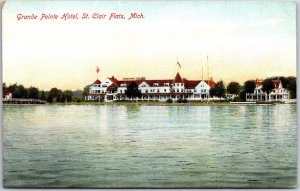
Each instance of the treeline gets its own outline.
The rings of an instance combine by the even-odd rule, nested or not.
[[[40,90],[36,87],[32,87],[27,88],[22,85],[14,84],[8,86],[3,82],[3,97],[5,96],[5,92],[8,91],[11,93],[13,98],[24,98],[39,99],[44,100],[50,103],[57,102],[69,102],[73,101],[80,102],[84,100],[84,96],[88,94],[89,90],[89,86],[84,87],[83,90],[79,90],[75,91],[67,90],[63,91],[57,88],[53,88],[49,91]],[[229,83],[226,87],[223,81],[218,81],[215,86],[215,87],[210,89],[210,97],[229,98],[228,94],[236,95],[234,99],[238,101],[246,101],[246,93],[253,93],[256,85],[256,80],[248,80],[241,85],[237,82],[233,81]],[[290,93],[290,98],[293,99],[297,98],[296,91],[296,77],[291,76],[287,77],[280,76],[278,77],[273,77],[265,79],[262,83],[263,87],[262,91],[269,93],[275,88],[274,85],[273,80],[281,80],[282,86],[287,89]],[[126,92],[126,97],[138,97],[140,96],[137,85],[129,88]],[[134,96],[130,94],[136,95]]]
[[[215,96],[220,98],[223,97],[227,97],[226,94],[230,94],[237,95],[234,99],[244,101],[246,100],[246,93],[253,93],[256,86],[256,80],[248,80],[242,85],[237,82],[230,82],[225,88],[225,86],[222,80],[216,83],[215,87],[210,89],[210,94],[211,96]],[[297,97],[296,92],[296,77],[291,76],[289,77],[285,77],[282,76],[278,77],[274,77],[268,78],[262,81],[263,86],[262,90],[268,94],[275,88],[274,85],[273,80],[280,80],[284,89],[285,87],[290,93],[290,97],[291,99],[295,99]]]
[[[3,83],[3,97],[4,99],[6,93],[8,92],[12,93],[12,97],[15,98],[22,98],[39,99],[44,100],[50,103],[57,102],[66,102],[77,101],[77,102],[82,100],[81,90],[74,91],[74,92],[70,90],[64,90],[64,91],[57,88],[53,88],[49,91],[40,90],[36,87],[30,86],[32,87],[27,88],[22,85],[17,83],[7,86],[6,83]]]

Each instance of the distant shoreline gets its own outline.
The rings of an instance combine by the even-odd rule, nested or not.
[[[155,101],[135,101],[109,102],[102,102],[88,101],[84,101],[82,102],[72,102],[60,103],[60,102],[41,104],[9,104],[3,103],[3,105],[134,105],[155,106],[230,106],[251,105],[257,105],[255,106],[262,105],[267,105],[282,104],[284,103],[276,102],[262,102],[258,103],[240,102],[220,101],[208,101],[210,102],[204,101],[206,102],[193,101],[185,103],[176,103],[178,102],[171,103]]]

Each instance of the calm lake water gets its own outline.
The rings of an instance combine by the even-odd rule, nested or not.
[[[297,127],[296,122],[296,105],[280,104],[282,105],[242,106],[164,106],[112,105],[3,105],[3,119],[4,187],[67,187],[102,188],[109,187],[116,188],[120,187],[183,188],[214,188],[218,187],[233,188],[288,188],[296,186]]]

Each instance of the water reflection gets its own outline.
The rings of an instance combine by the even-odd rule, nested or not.
[[[52,105],[32,107],[12,106],[5,105],[3,109],[3,124],[4,186],[15,187],[132,187],[206,187],[210,188],[219,187],[233,188],[237,187],[250,188],[293,187],[296,183],[296,105],[254,106],[159,106],[113,105],[59,106]]]

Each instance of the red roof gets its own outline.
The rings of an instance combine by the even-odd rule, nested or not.
[[[216,84],[213,80],[213,78],[209,79],[211,80],[203,80],[212,88],[213,88],[217,85]]]
[[[101,84],[101,82],[98,78],[93,84]]]
[[[7,94],[11,93],[9,89],[10,88],[5,88],[4,91],[4,95],[9,95]]]
[[[194,89],[200,82],[200,80],[188,80],[184,78],[183,81],[185,85],[185,88],[188,89]]]
[[[274,86],[275,88],[279,88],[279,85],[281,81],[279,80],[273,80]]]
[[[115,79],[113,75],[111,78],[108,78],[112,83],[113,84],[118,87],[119,85],[119,83],[117,79],[116,78]]]
[[[118,80],[113,76],[110,78],[108,78],[112,83],[113,86],[108,89],[113,89],[117,88],[122,85],[120,84],[125,84],[127,88],[130,84],[130,83],[134,82],[138,85],[140,85],[143,81],[151,87],[154,87],[154,84],[156,84],[161,87],[168,83],[169,85],[169,86],[173,83],[183,83],[185,84],[185,88],[190,89],[194,89],[200,82],[200,80],[188,80],[184,78],[182,79],[179,73],[177,73],[174,79],[154,80]],[[213,88],[217,84],[213,81],[212,77],[210,80],[205,80],[205,81],[209,86]],[[93,83],[95,84],[99,84],[101,83],[98,79]]]
[[[279,88],[279,86],[281,82],[280,80],[272,80],[273,84],[274,84],[274,88]],[[256,83],[256,87],[263,86],[263,81],[260,80],[256,80],[255,85]]]
[[[255,83],[256,87],[262,86],[263,84],[263,82],[258,80],[257,79]]]
[[[173,83],[183,83],[183,81],[179,73],[177,71],[177,73],[173,81]]]

